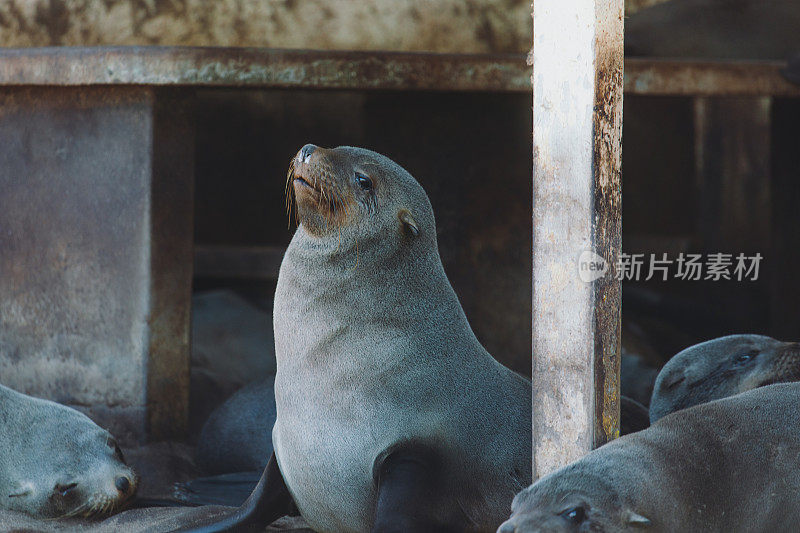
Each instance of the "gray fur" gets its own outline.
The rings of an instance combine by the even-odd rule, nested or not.
[[[206,473],[212,475],[239,472],[263,470],[273,450],[271,436],[276,417],[274,387],[274,375],[265,380],[249,385],[236,393],[212,413],[201,432],[196,454],[196,464]]]
[[[115,508],[135,492],[137,480],[132,470],[128,468],[117,454],[115,441],[112,436],[78,411],[56,403],[23,395],[0,384],[0,509],[23,512],[38,517],[57,517],[66,515],[83,506],[80,515],[94,513],[104,508],[108,511]],[[122,475],[130,481],[130,490],[123,496],[115,486],[115,480]],[[67,498],[61,498],[53,492],[57,485],[64,487],[72,483],[78,484]]]
[[[657,377],[650,405],[650,421],[654,422],[669,413],[699,404],[734,395],[770,383],[796,381],[800,380],[800,345],[778,341],[770,337],[759,335],[729,335],[694,345],[676,354],[662,369]]]
[[[368,532],[372,525],[376,494],[373,476],[376,458],[391,445],[411,440],[430,444],[445,454],[446,490],[476,531],[493,531],[506,515],[507,502],[531,477],[531,383],[498,363],[479,343],[446,276],[438,252],[433,210],[423,189],[408,172],[384,156],[361,148],[341,147],[330,151],[340,187],[348,187],[353,171],[361,171],[374,179],[375,204],[364,202],[351,223],[313,237],[301,221],[282,262],[275,298],[274,318],[277,364],[275,387],[278,414],[272,438],[281,472],[303,517],[319,532]],[[418,236],[409,232],[397,216],[401,209],[407,209],[416,221]]]
[[[512,505],[512,516],[497,533],[518,533],[596,531],[611,533],[624,531],[769,533],[780,531],[797,531],[800,520],[800,431],[800,383],[772,385],[699,406],[666,417],[646,430],[621,438],[597,449],[578,461],[544,477],[516,497]],[[565,517],[565,511],[582,506],[586,511],[586,521],[572,525]]]

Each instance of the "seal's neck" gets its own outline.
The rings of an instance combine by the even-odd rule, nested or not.
[[[275,298],[274,321],[276,341],[276,354],[280,362],[282,358],[339,358],[341,350],[352,350],[354,346],[362,346],[371,360],[380,361],[383,357],[394,361],[398,352],[394,343],[403,343],[406,347],[401,353],[415,352],[422,358],[447,357],[455,353],[488,355],[473,334],[456,295],[445,274],[435,242],[416,248],[412,253],[403,249],[393,251],[384,243],[361,243],[358,261],[353,246],[345,249],[336,243],[325,243],[308,235],[300,226],[282,262]],[[419,346],[419,351],[408,350],[409,343]]]

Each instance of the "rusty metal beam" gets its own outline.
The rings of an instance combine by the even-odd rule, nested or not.
[[[635,59],[630,58],[625,60],[625,93],[633,95],[689,96],[771,96],[800,97],[800,85],[792,84],[783,77],[780,71],[786,66],[784,62],[768,61],[707,61]]]
[[[67,47],[50,48],[0,49],[0,85],[142,85],[383,90],[472,91],[530,92],[529,72],[523,55],[410,53],[342,51],[282,50],[258,48],[193,47]],[[657,60],[632,58],[625,61],[625,90],[628,94],[700,96],[800,96],[800,87],[785,80],[779,72],[786,65],[782,62]]]
[[[619,435],[619,374],[621,293],[615,267],[621,248],[621,149],[623,62],[623,0],[589,0],[566,4],[557,0],[535,0],[533,15],[533,334],[532,344],[533,428],[533,472],[536,479],[574,460]],[[600,269],[592,276],[591,264]]]
[[[0,84],[69,85],[124,84],[345,89],[386,90],[517,91],[529,90],[529,75],[525,70],[524,57],[519,55],[457,55],[426,53],[356,52],[207,47],[103,47],[99,48],[64,48],[8,49],[0,51]]]

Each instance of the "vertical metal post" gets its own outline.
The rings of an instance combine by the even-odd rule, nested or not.
[[[194,145],[190,92],[173,89],[155,89],[144,86],[40,87],[5,87],[0,92],[0,229],[0,382],[20,391],[80,407],[123,442],[181,438],[187,429],[190,376],[189,324],[192,276]]]
[[[533,292],[533,470],[535,479],[576,459],[619,434],[620,285],[615,272],[621,245],[621,182],[620,178],[623,64],[623,0],[577,0],[565,3],[558,0],[534,0],[533,7]]]

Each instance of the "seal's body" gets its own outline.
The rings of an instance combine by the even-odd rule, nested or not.
[[[276,415],[275,410],[274,377],[270,376],[265,380],[252,383],[233,394],[227,401],[214,410],[202,428],[196,451],[196,465],[208,474],[215,475],[253,471],[261,472],[273,451],[271,435]]]
[[[275,383],[277,418],[273,431],[274,455],[250,499],[230,518],[195,531],[221,531],[269,521],[281,516],[292,499],[311,527],[320,532],[493,532],[506,516],[508,502],[531,478],[531,383],[496,362],[478,342],[446,276],[438,252],[433,210],[423,189],[407,171],[384,156],[361,148],[343,147],[328,150],[307,144],[294,158],[289,175],[290,193],[294,195],[300,224],[286,252],[279,274],[273,314],[277,364]]]
[[[278,418],[273,433],[277,462],[302,516],[318,531],[369,531],[373,524],[377,494],[375,479],[382,455],[406,443],[420,443],[436,451],[442,459],[442,492],[449,496],[442,521],[468,524],[471,530],[491,530],[503,520],[510,492],[530,479],[530,383],[492,359],[475,337],[439,260],[433,211],[423,190],[403,168],[379,154],[356,148],[315,149],[308,163],[295,163],[295,175],[317,175],[301,166],[319,159],[330,174],[348,179],[358,172],[369,173],[374,186],[364,202],[375,210],[320,237],[301,224],[288,248],[280,270],[275,299],[274,322],[278,368],[275,385]],[[401,218],[406,211],[415,220],[410,230]]]
[[[512,516],[497,533],[601,531],[609,533],[624,531],[670,532],[689,531],[753,533],[797,530],[800,519],[800,424],[800,383],[772,385],[695,407],[666,417],[646,430],[621,438],[597,449],[578,461],[542,478],[514,499]]]
[[[779,341],[770,337],[759,335],[729,335],[694,345],[676,354],[662,369],[657,377],[649,410],[651,423],[672,412],[706,402],[730,396],[768,384],[783,382],[800,381],[800,344]]]
[[[48,401],[27,396],[0,385],[0,487],[0,508],[27,513],[37,517],[89,516],[107,514],[117,509],[135,493],[138,478],[126,465],[113,437],[76,410]]]

